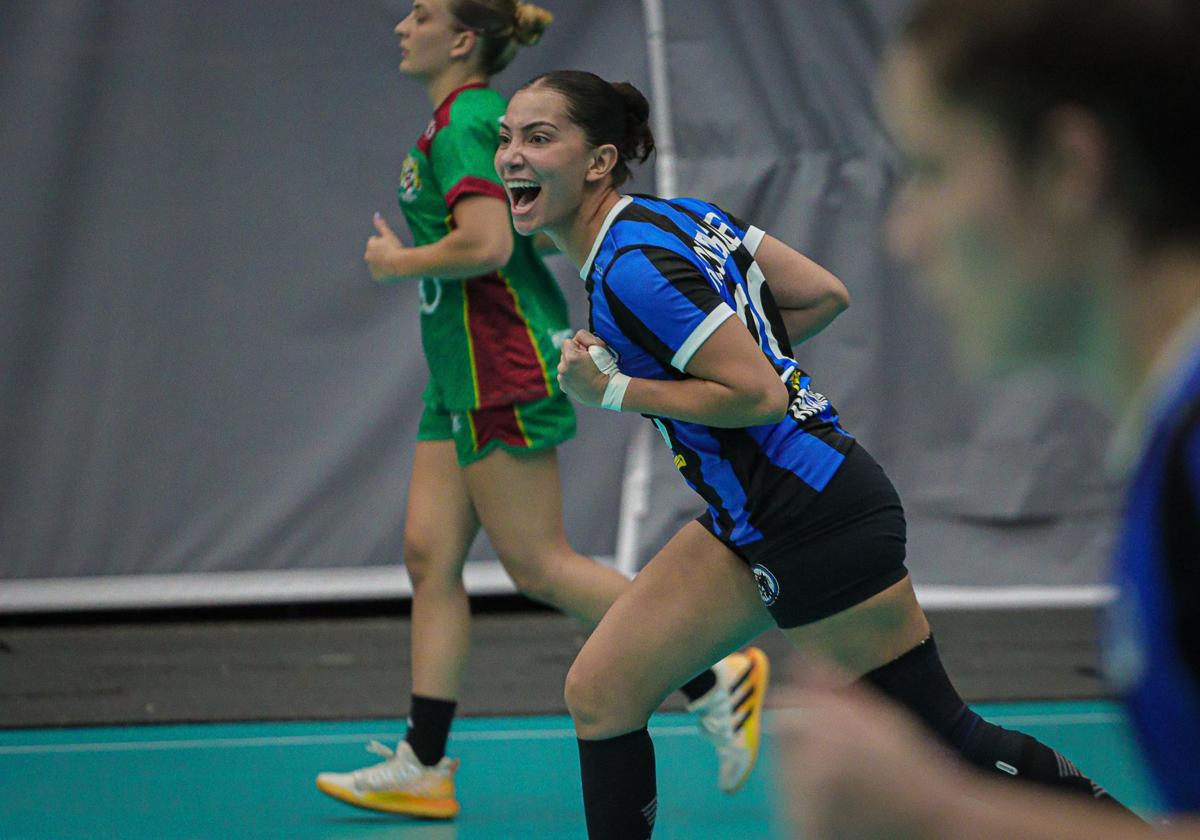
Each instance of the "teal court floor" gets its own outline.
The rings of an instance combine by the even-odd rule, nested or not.
[[[114,728],[0,730],[0,837],[4,840],[93,840],[101,837],[140,840],[275,838],[337,840],[541,840],[584,837],[575,744],[569,720],[563,717],[467,718],[457,722],[450,751],[463,760],[458,786],[464,812],[455,823],[417,822],[357,810],[322,796],[312,783],[319,770],[347,770],[380,760],[361,748],[368,740],[395,741],[404,724],[394,719],[350,722],[209,724]],[[772,757],[767,750],[747,787],[735,797],[722,796],[715,790],[715,757],[685,714],[661,714],[651,721],[658,759],[660,808],[655,840],[781,840],[786,835],[778,826]],[[975,704],[975,709],[998,724],[1023,730],[1058,748],[1122,801],[1144,814],[1156,813],[1158,807],[1123,717],[1111,702]]]

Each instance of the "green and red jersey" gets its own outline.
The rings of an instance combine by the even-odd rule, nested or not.
[[[422,343],[431,375],[426,399],[454,412],[536,401],[559,392],[555,371],[563,338],[569,334],[567,304],[555,280],[534,251],[531,239],[514,234],[514,250],[504,269],[469,279],[423,278],[420,282]],[[452,209],[456,201],[468,195],[489,195],[507,203],[507,198],[492,162],[498,143],[498,121],[506,109],[505,99],[483,84],[459,87],[436,110],[433,118],[404,161],[398,192],[400,204],[417,246],[437,242],[453,229]]]

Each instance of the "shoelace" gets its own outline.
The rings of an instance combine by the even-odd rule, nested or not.
[[[395,756],[395,751],[377,740],[373,740],[364,748],[369,752],[383,757],[389,760]]]
[[[723,697],[701,716],[700,723],[701,728],[707,739],[716,747],[718,754],[724,757],[738,753],[741,747],[737,734],[733,729],[733,708],[732,697],[728,695]]]
[[[373,740],[366,747],[367,751],[385,758],[384,762],[354,772],[357,780],[371,786],[380,786],[405,781],[419,774],[419,768],[409,763],[397,760],[395,751],[380,742]]]

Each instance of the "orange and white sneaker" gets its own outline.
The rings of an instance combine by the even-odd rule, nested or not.
[[[460,806],[455,796],[454,776],[459,766],[459,760],[443,757],[436,766],[426,766],[419,761],[407,742],[402,741],[394,751],[375,740],[367,746],[368,751],[386,757],[384,762],[348,773],[323,772],[317,776],[316,783],[319,790],[336,799],[361,808],[430,819],[452,819],[459,813]]]
[[[760,747],[763,703],[769,678],[769,662],[765,653],[758,648],[750,647],[741,652],[733,653],[713,666],[718,682],[713,689],[687,706],[688,710],[698,715],[701,730],[716,748],[720,762],[718,785],[721,791],[732,794],[738,791],[748,779],[756,763]]]

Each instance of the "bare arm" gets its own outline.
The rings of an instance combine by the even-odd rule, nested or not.
[[[725,320],[700,347],[684,368],[693,378],[669,381],[637,378],[629,379],[620,410],[673,418],[715,427],[736,428],[777,422],[783,418],[788,404],[787,388],[741,322],[734,316]],[[587,405],[600,405],[610,378],[599,370],[586,349],[591,345],[604,345],[591,333],[580,331],[572,341],[565,344],[559,367],[559,381],[568,394]]]
[[[1181,822],[1169,831],[1159,831],[1101,804],[988,777],[954,759],[924,727],[893,702],[859,685],[832,687],[817,680],[783,699],[795,709],[781,714],[777,741],[786,788],[794,793],[789,803],[794,823],[806,838],[902,836],[918,840],[1147,840],[1200,840],[1200,829],[1195,822]]]
[[[446,236],[434,243],[415,247],[405,247],[381,218],[377,217],[375,223],[378,234],[369,239],[364,257],[375,280],[392,281],[430,277],[453,279],[469,278],[489,273],[503,267],[511,257],[514,235],[507,205],[500,199],[485,195],[469,195],[456,202],[452,211],[454,227]]]
[[[770,235],[764,235],[755,253],[755,259],[779,308],[792,343],[799,344],[820,332],[850,305],[849,292],[838,278],[821,266]]]
[[[1075,798],[995,781],[974,772],[955,796],[949,797],[945,807],[932,821],[936,840],[951,840],[970,836],[986,840],[1089,840],[1097,838],[1108,840],[1200,840],[1200,824],[1192,820],[1175,823],[1169,830],[1157,830],[1099,805]]]

